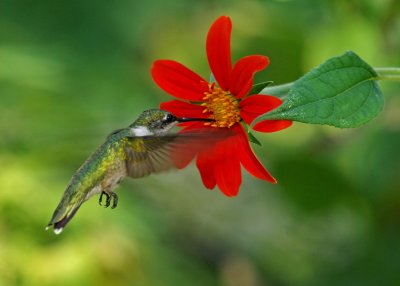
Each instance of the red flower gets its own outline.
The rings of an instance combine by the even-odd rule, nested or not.
[[[253,84],[253,78],[255,73],[267,67],[269,60],[266,56],[252,55],[239,59],[233,67],[231,62],[230,39],[232,23],[229,17],[221,16],[211,26],[207,37],[206,48],[209,65],[218,85],[210,83],[178,62],[169,60],[158,60],[154,62],[151,72],[154,80],[161,89],[179,99],[161,103],[160,108],[169,111],[178,116],[187,117],[210,118],[215,121],[205,123],[201,122],[187,123],[181,133],[194,128],[224,128],[229,128],[235,135],[219,141],[197,155],[197,165],[203,182],[206,188],[212,189],[217,185],[226,196],[237,196],[241,182],[241,165],[253,176],[273,183],[277,183],[255,156],[249,144],[246,132],[240,122],[243,120],[248,125],[258,116],[279,106],[283,102],[278,98],[267,95],[253,95],[245,97],[250,91]],[[289,127],[293,122],[285,120],[266,120],[255,124],[254,130],[262,132],[275,132]]]

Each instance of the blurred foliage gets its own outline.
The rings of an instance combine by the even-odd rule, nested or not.
[[[209,25],[220,14],[231,15],[233,22],[233,59],[253,53],[269,55],[271,67],[256,76],[257,82],[269,80],[282,83],[295,80],[311,68],[330,57],[352,49],[372,66],[400,66],[400,2],[395,0],[275,1],[186,1],[181,0],[119,1],[20,1],[2,0],[0,7],[0,285],[246,285],[398,285],[400,258],[400,112],[399,84],[381,83],[387,100],[385,110],[377,119],[358,129],[345,130],[301,124],[275,134],[257,134],[264,147],[253,146],[260,158],[281,183],[272,185],[244,174],[244,181],[238,198],[226,198],[216,190],[212,192],[205,190],[194,167],[138,180],[126,180],[118,190],[120,206],[114,211],[99,208],[95,198],[87,202],[60,237],[44,229],[71,175],[111,130],[130,124],[142,110],[157,107],[159,102],[171,99],[152,83],[149,70],[154,59],[167,58],[179,60],[206,77],[209,73],[205,56],[205,38]]]

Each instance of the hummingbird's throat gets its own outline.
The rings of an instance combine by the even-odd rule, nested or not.
[[[239,103],[237,99],[232,95],[228,92],[223,90],[219,87],[215,86],[215,82],[209,85],[209,91],[204,93],[203,101],[204,101],[201,105],[205,107],[202,113],[209,113],[209,118],[214,121],[205,123],[205,125],[209,125],[213,127],[230,127],[241,120],[240,115]]]

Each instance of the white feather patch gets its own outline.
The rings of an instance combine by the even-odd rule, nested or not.
[[[142,137],[140,136],[149,136],[154,134],[154,133],[150,131],[147,127],[143,126],[139,126],[141,127],[135,127],[131,128],[131,132],[135,135],[134,136]]]
[[[60,234],[63,230],[63,228],[56,228],[55,227],[54,232],[56,235]]]

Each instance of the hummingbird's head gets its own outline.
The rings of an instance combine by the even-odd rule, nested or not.
[[[169,112],[163,110],[157,109],[151,109],[145,111],[140,114],[138,118],[134,123],[129,126],[135,136],[146,136],[165,133],[175,126],[180,122],[197,121],[210,121],[209,119],[199,118],[181,118],[176,116]]]

